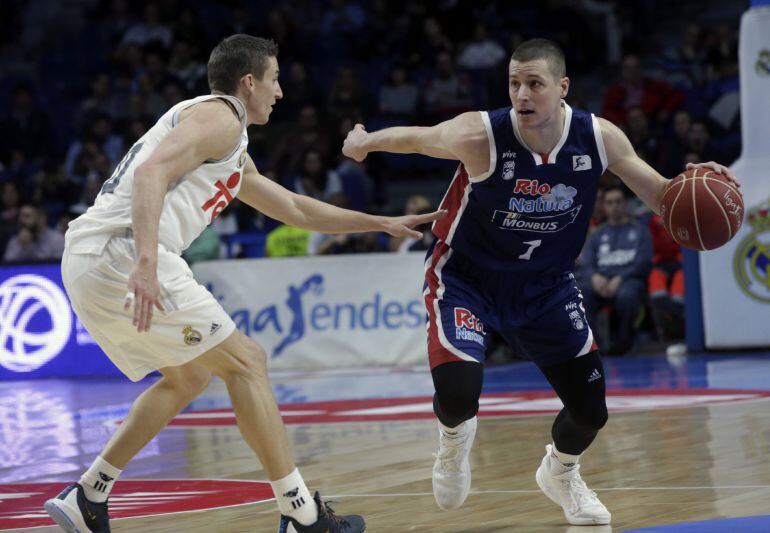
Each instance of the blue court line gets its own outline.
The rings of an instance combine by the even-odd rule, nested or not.
[[[723,533],[727,532],[732,533],[761,533],[770,532],[770,515],[755,516],[712,520],[705,521],[681,523],[641,528],[642,529],[627,530],[623,533]]]

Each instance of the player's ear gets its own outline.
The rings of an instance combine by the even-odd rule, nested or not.
[[[569,90],[570,80],[569,78],[565,76],[565,77],[561,78],[560,82],[561,88],[561,97],[562,99],[566,98],[567,95]]]

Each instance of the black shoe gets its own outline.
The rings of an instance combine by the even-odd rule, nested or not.
[[[65,488],[57,497],[46,501],[44,508],[50,517],[67,533],[110,533],[108,510],[107,502],[97,503],[89,501],[86,497],[82,486],[78,483],[74,483]]]
[[[361,533],[365,531],[365,522],[362,517],[357,515],[337,516],[329,506],[321,500],[319,492],[315,492],[314,499],[318,508],[318,519],[315,523],[308,526],[302,525],[292,518],[284,515],[281,516],[278,533]]]

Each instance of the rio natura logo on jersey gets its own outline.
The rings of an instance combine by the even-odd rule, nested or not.
[[[749,209],[747,220],[752,229],[750,233],[740,242],[736,250],[733,263],[734,273],[737,283],[745,294],[754,299],[764,303],[770,303],[770,198],[764,202]]]
[[[54,358],[62,351],[70,336],[72,328],[72,311],[66,296],[58,286],[47,278],[32,274],[23,274],[7,278],[0,286],[0,365],[14,372],[29,372],[41,367]]]

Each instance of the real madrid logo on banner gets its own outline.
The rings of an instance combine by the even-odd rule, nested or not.
[[[749,209],[747,220],[752,229],[751,233],[742,240],[736,250],[733,263],[735,278],[744,293],[752,298],[770,304],[770,198],[764,202]]]

